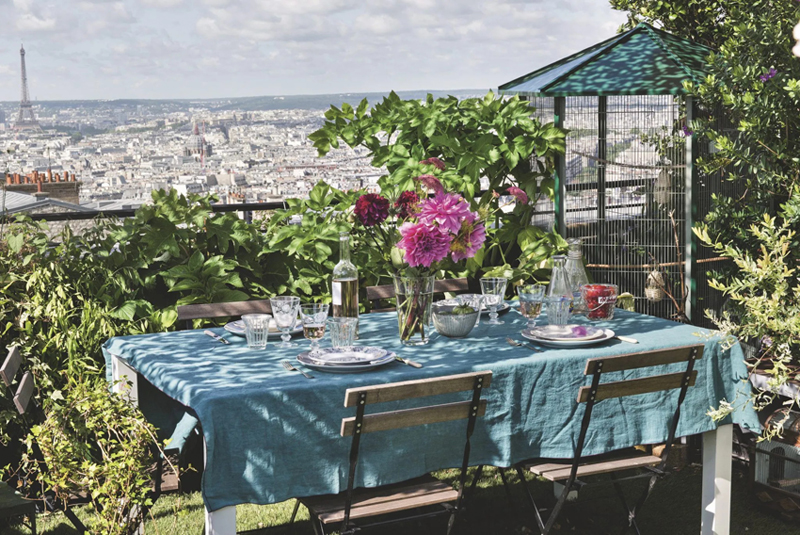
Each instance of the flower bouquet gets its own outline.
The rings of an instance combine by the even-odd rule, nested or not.
[[[374,244],[381,251],[388,251],[388,260],[394,279],[400,337],[403,344],[416,345],[427,343],[435,276],[446,260],[457,262],[473,257],[487,240],[484,219],[478,211],[472,211],[468,202],[459,194],[446,192],[441,182],[433,174],[424,174],[415,179],[416,191],[403,191],[393,203],[387,198],[377,194],[361,195],[355,205],[355,215]],[[437,157],[419,162],[444,171],[444,164]]]

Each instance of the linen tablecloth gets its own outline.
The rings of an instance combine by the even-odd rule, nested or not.
[[[434,334],[426,347],[403,347],[399,341],[395,313],[362,315],[359,344],[384,347],[425,365],[421,370],[396,362],[366,373],[341,375],[315,372],[312,381],[282,367],[280,361],[308,348],[308,342],[299,338],[297,349],[278,349],[273,338],[264,351],[248,350],[245,340],[216,329],[233,343],[225,346],[196,330],[111,338],[103,348],[108,365],[113,354],[124,359],[146,379],[170,397],[191,408],[199,416],[207,446],[207,458],[202,492],[209,511],[243,503],[268,504],[299,496],[341,492],[346,486],[350,439],[339,436],[341,419],[355,414],[342,406],[346,388],[484,370],[493,370],[492,386],[482,394],[488,401],[487,413],[477,424],[472,443],[471,464],[506,466],[533,457],[571,458],[585,407],[576,403],[578,388],[590,382],[583,374],[587,359],[705,342],[705,357],[696,364],[698,383],[690,389],[682,409],[678,437],[713,430],[717,425],[705,413],[724,399],[742,407],[749,394],[747,371],[739,345],[725,351],[718,340],[702,329],[652,317],[618,310],[614,321],[598,324],[639,340],[638,346],[615,340],[581,349],[547,349],[543,354],[506,344],[505,336],[517,338],[526,321],[514,310],[502,317],[504,326],[487,325],[484,320],[466,339],[450,339]],[[388,484],[460,464],[464,441],[464,421],[366,435],[362,441],[356,486]],[[667,420],[675,410],[676,391],[609,400],[596,404],[584,454],[597,454],[634,445],[664,442],[667,437]],[[737,408],[724,424],[732,421],[750,429],[758,429],[758,419],[750,406]],[[653,368],[604,375],[605,381],[653,374]],[[369,406],[368,413],[411,406],[395,402]],[[416,400],[419,405],[467,398],[452,395]],[[661,373],[683,371],[685,364],[659,367]]]

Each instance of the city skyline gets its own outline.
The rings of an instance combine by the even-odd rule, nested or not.
[[[31,0],[0,0],[0,19],[10,21],[0,45],[0,101],[19,101],[19,46],[25,44],[31,100],[204,99],[273,95],[298,95],[438,89],[491,88],[610,36],[624,20],[623,14],[611,10],[606,0],[500,0],[490,3],[467,0],[304,0],[295,2],[272,0],[65,0],[59,3]]]

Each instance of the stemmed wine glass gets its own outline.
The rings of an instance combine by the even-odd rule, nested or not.
[[[310,304],[303,304],[300,308],[301,319],[305,338],[311,341],[311,351],[319,349],[319,342],[324,337],[329,307],[329,304],[314,303]]]
[[[494,325],[499,325],[505,322],[497,320],[498,316],[497,309],[503,302],[507,284],[507,278],[481,278],[480,281],[483,294],[485,298],[485,303],[488,307],[490,311],[490,318],[487,324]]]
[[[278,328],[282,333],[281,337],[282,343],[275,346],[282,348],[290,348],[297,345],[291,341],[290,331],[295,327],[298,317],[300,298],[287,296],[269,298],[274,319]]]
[[[540,315],[545,294],[545,286],[536,284],[527,284],[516,287],[520,302],[520,310],[522,314],[527,320],[527,329],[529,330],[535,327],[537,318]]]

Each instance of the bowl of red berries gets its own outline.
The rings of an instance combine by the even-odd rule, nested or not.
[[[609,320],[613,319],[615,306],[618,294],[618,286],[613,284],[588,284],[581,287],[581,293],[587,309],[586,317],[590,320],[597,321]]]

